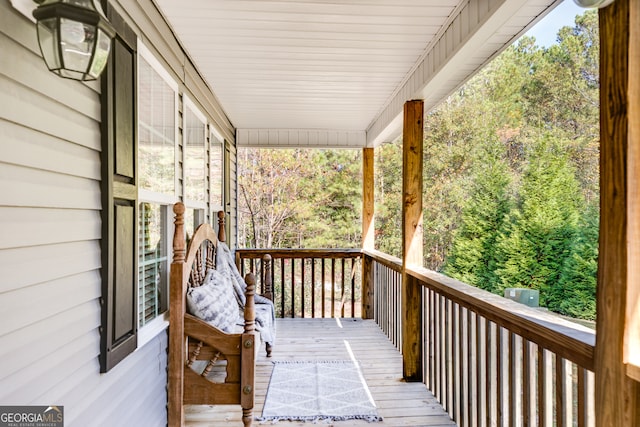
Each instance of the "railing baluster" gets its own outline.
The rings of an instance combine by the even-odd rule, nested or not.
[[[285,302],[286,300],[285,295],[287,287],[285,283],[285,262],[284,258],[281,258],[280,262],[281,266],[280,270],[281,276],[281,318],[285,318]]]
[[[441,377],[443,370],[441,364],[441,354],[442,348],[441,344],[442,334],[441,309],[440,302],[440,295],[434,291],[434,299],[433,303],[434,311],[434,367],[435,365],[434,382],[435,382],[433,391],[437,399],[442,402],[443,395],[442,394],[442,377]]]
[[[507,376],[505,375],[504,358],[504,344],[502,327],[496,324],[496,373],[497,377],[496,388],[496,404],[497,414],[496,418],[499,426],[504,426],[504,383]]]
[[[434,326],[435,321],[433,314],[434,309],[433,306],[433,296],[434,292],[430,289],[426,289],[427,293],[427,298],[425,298],[425,302],[427,309],[425,312],[425,318],[427,322],[428,337],[428,341],[426,341],[426,347],[425,356],[427,359],[427,367],[426,372],[427,386],[430,390],[434,390],[434,376],[435,370],[433,366],[434,358],[433,346],[435,341]]]
[[[549,352],[541,347],[539,347],[538,357],[539,359],[538,363],[539,369],[538,375],[539,383],[539,397],[538,402],[540,415],[539,416],[539,425],[546,427],[551,427],[553,424],[553,385],[552,374],[553,370],[551,357]]]
[[[301,317],[304,318],[306,317],[305,308],[305,289],[306,285],[305,280],[306,258],[302,258],[301,263]]]
[[[325,309],[325,302],[326,296],[325,285],[326,281],[325,268],[325,260],[323,257],[321,262],[322,280],[322,290],[321,294],[322,300],[321,299],[322,311],[322,318],[326,318]]]
[[[460,339],[461,331],[459,317],[460,306],[456,303],[452,303],[451,317],[452,323],[452,333],[451,337],[452,343],[452,376],[453,383],[452,387],[451,400],[452,410],[454,419],[460,427],[461,421],[460,404],[459,400],[461,389],[461,361],[459,356],[460,354]]]
[[[344,259],[341,259],[341,276],[340,285],[341,289],[340,308],[340,317],[344,318],[345,316],[345,263]]]
[[[523,427],[530,427],[532,422],[531,415],[531,385],[532,381],[530,380],[533,376],[531,370],[531,344],[528,340],[524,339],[522,341],[522,369],[521,376],[519,377],[522,382],[522,411]]]
[[[316,281],[315,274],[317,259],[312,257],[311,262],[311,318],[315,318],[315,308],[316,303],[315,299],[316,289]]]
[[[509,332],[509,347],[510,379],[508,395],[509,395],[509,425],[521,427],[522,425],[521,421],[523,416],[523,383],[522,378],[524,354],[524,346],[521,337],[512,332]]]
[[[356,261],[355,258],[352,258],[351,263],[351,317],[354,318],[355,316],[356,288],[356,278],[357,270],[355,269],[356,265]],[[365,296],[361,294],[361,300]]]
[[[492,420],[497,420],[498,415],[497,404],[498,406],[497,389],[498,377],[500,373],[497,369],[497,363],[499,347],[497,344],[496,324],[487,320],[487,344],[486,349],[487,353],[486,362],[486,369],[487,375],[486,384],[487,390],[486,394],[487,398],[487,408],[486,412],[487,420],[487,425],[491,426],[493,425]]]
[[[458,306],[458,329],[460,333],[458,340],[458,354],[457,358],[459,366],[459,378],[457,394],[458,398],[456,406],[458,407],[457,411],[459,415],[459,420],[458,425],[469,427],[468,412],[468,407],[467,394],[469,390],[468,373],[468,361],[467,334],[466,310],[464,307]]]
[[[452,301],[448,299],[445,300],[446,314],[446,329],[445,333],[446,339],[446,356],[445,354],[446,362],[446,381],[447,386],[446,409],[451,417],[454,418],[453,403],[453,384],[454,386],[453,377],[453,365],[454,361],[453,352],[453,342],[452,344],[453,336],[452,313]]]
[[[334,318],[335,316],[335,273],[336,275],[335,268],[335,259],[332,259],[331,262],[331,317]]]

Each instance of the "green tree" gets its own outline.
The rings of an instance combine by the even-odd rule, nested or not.
[[[590,320],[596,320],[596,290],[598,243],[598,229],[599,213],[597,205],[593,205],[586,210],[580,222],[576,240],[571,248],[570,255],[565,261],[555,292],[557,296],[552,300],[557,303],[550,309],[568,316]]]
[[[445,274],[465,282],[491,291],[495,291],[496,279],[495,275],[496,263],[496,255],[495,248],[497,239],[511,205],[509,190],[510,184],[510,177],[507,164],[498,153],[494,153],[485,148],[475,167],[476,171],[468,203],[463,209],[460,227],[455,234],[451,252],[443,270]]]
[[[500,292],[509,287],[539,289],[541,305],[555,307],[557,294],[553,289],[558,283],[562,268],[570,253],[571,246],[576,235],[581,205],[581,197],[574,169],[562,151],[562,142],[547,136],[531,150],[528,163],[523,175],[518,205],[511,215],[504,233],[499,236],[497,241],[498,263],[496,274],[499,279],[496,290]]]
[[[398,257],[402,256],[401,238],[402,234],[401,216],[402,190],[402,149],[401,138],[392,143],[384,144],[375,149],[375,164],[374,168],[375,174],[375,248],[390,255]]]
[[[311,153],[312,173],[304,180],[303,184],[306,189],[305,203],[306,207],[299,217],[298,229],[300,233],[299,247],[324,248],[345,248],[360,247],[362,230],[361,223],[362,187],[360,183],[362,178],[361,156],[359,150],[315,150]]]

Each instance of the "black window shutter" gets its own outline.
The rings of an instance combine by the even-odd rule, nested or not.
[[[107,372],[136,349],[137,343],[137,286],[136,282],[137,248],[137,219],[138,215],[137,196],[136,81],[136,36],[119,15],[112,10],[108,4],[104,4],[107,16],[117,31],[108,63],[102,77],[101,86],[102,121],[101,125],[102,141],[101,161],[102,165],[102,315],[100,364],[102,372]]]

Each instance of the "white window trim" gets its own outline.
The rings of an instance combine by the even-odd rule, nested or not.
[[[136,350],[141,348],[149,342],[153,340],[156,336],[168,328],[169,324],[169,309],[145,325],[138,330],[138,345]]]
[[[179,89],[178,85],[177,83],[170,74],[151,51],[142,41],[139,37],[138,40],[137,46],[138,52],[138,56],[144,58],[151,66],[174,91],[178,95]],[[176,116],[177,118],[177,102],[176,102]],[[176,95],[176,101],[178,100]]]
[[[211,123],[209,123],[209,130],[213,137],[217,140],[222,144],[224,145],[224,142],[225,140],[221,133],[221,132],[218,131],[217,127],[213,126],[215,125]]]
[[[143,189],[138,189],[138,198],[140,202],[148,202],[152,203],[172,205],[180,201],[179,197],[167,195],[167,194],[158,193]]]

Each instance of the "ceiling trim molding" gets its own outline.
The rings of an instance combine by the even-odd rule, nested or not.
[[[268,129],[236,129],[236,142],[238,146],[268,148],[360,148],[365,147],[367,138],[365,131],[347,130],[298,129]]]

